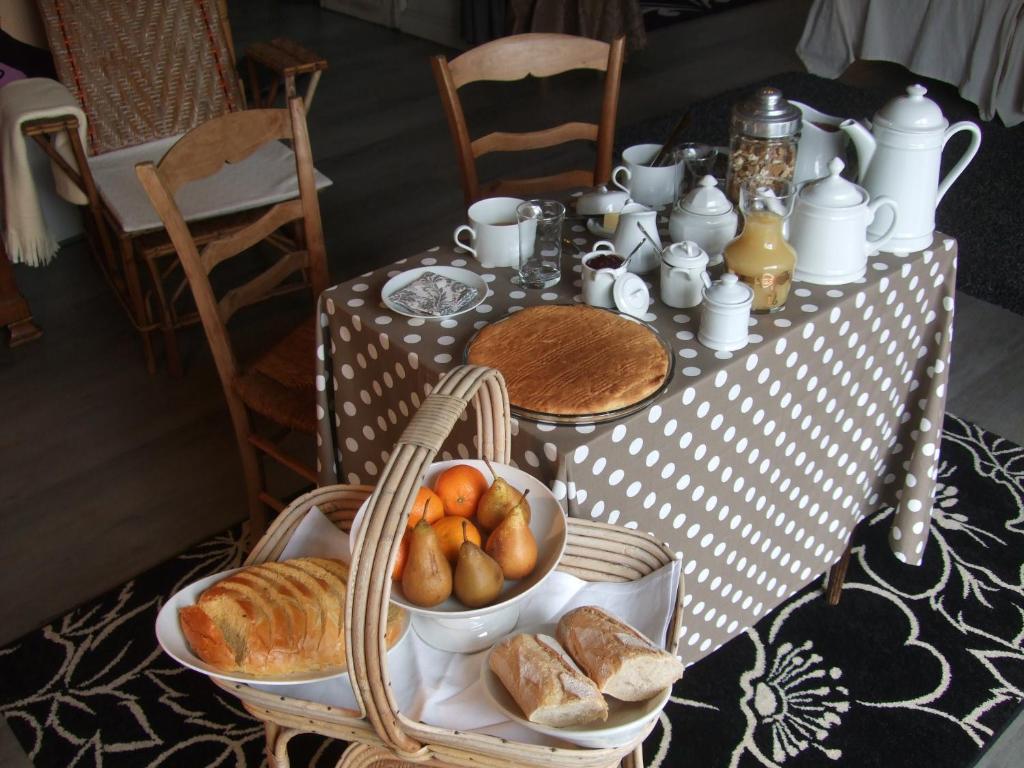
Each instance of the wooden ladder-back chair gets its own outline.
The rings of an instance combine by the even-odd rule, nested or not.
[[[155,335],[163,336],[167,368],[175,376],[181,369],[176,330],[199,321],[172,244],[138,188],[133,168],[139,162],[158,159],[179,136],[208,120],[246,109],[246,96],[236,65],[225,0],[37,0],[59,78],[79,103],[86,118],[86,142],[79,140],[78,120],[72,115],[27,123],[24,133],[34,138],[80,188],[87,209],[86,228],[93,255],[142,338],[147,369],[156,372]],[[192,234],[201,242],[217,237],[295,191],[259,189],[256,184],[233,199],[220,200],[217,195],[185,211],[186,220],[203,222]],[[305,97],[307,109],[325,62],[297,44],[277,39],[247,49],[253,86],[257,85],[256,63],[284,81],[288,98],[294,93],[296,76],[310,75]],[[74,162],[63,158],[53,144],[58,135],[66,136]],[[279,173],[290,166],[287,147],[275,154]],[[331,182],[317,173],[318,188]],[[260,105],[259,93],[248,95],[253,104]]]
[[[612,153],[624,50],[624,37],[609,43],[571,35],[540,33],[529,33],[496,39],[449,60],[441,54],[432,58],[432,66],[456,150],[466,204],[491,195],[530,195],[577,186],[592,186],[608,181],[612,167]],[[518,81],[530,76],[545,78],[580,68],[605,72],[599,122],[567,122],[552,128],[526,132],[494,132],[471,140],[458,90],[469,83],[484,81]],[[595,167],[588,170],[573,170],[550,176],[525,179],[499,180],[481,186],[476,160],[489,153],[541,149],[577,140],[596,141]]]
[[[315,485],[317,473],[266,437],[253,431],[252,414],[257,414],[286,429],[315,435],[315,328],[312,316],[247,368],[239,365],[226,325],[237,310],[263,299],[295,272],[307,272],[315,299],[328,285],[329,279],[314,174],[302,98],[292,97],[287,109],[252,110],[224,115],[195,128],[174,144],[158,164],[146,161],[135,168],[138,179],[164,224],[184,268],[227,400],[241,456],[247,486],[252,541],[259,539],[267,525],[266,507],[279,512],[285,505],[267,491],[261,456],[268,456]],[[199,244],[176,202],[188,195],[188,183],[216,174],[228,164],[240,162],[267,143],[279,140],[292,140],[299,197],[274,204],[262,216],[245,227]],[[266,270],[217,298],[210,280],[211,271],[265,239],[280,247],[279,229],[297,221],[303,230],[304,247],[286,252]]]

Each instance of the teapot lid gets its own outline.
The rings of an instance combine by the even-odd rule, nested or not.
[[[817,206],[828,208],[838,208],[855,206],[859,205],[865,201],[866,194],[861,188],[840,176],[845,164],[839,157],[835,157],[828,164],[829,174],[817,180],[809,182],[802,187],[799,193],[800,199]]]
[[[928,90],[918,83],[907,87],[906,91],[907,95],[894,98],[881,108],[874,118],[874,123],[885,127],[907,132],[944,130],[948,124],[939,107],[933,100],[924,97]]]
[[[670,244],[663,250],[663,258],[665,263],[671,267],[686,268],[696,267],[702,269],[708,264],[709,258],[706,252],[696,242],[686,240]]]
[[[648,311],[650,303],[650,294],[646,282],[637,274],[627,272],[617,277],[613,285],[613,299],[618,310],[625,314],[641,319]]]
[[[740,282],[736,274],[727,272],[720,279],[704,289],[704,301],[721,305],[737,306],[752,303],[753,295],[753,289],[747,284]]]
[[[724,193],[718,188],[716,178],[708,173],[697,182],[697,186],[686,195],[678,204],[681,210],[701,215],[710,216],[719,215],[733,211],[733,206]]]

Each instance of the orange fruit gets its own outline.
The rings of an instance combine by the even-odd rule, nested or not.
[[[489,487],[489,483],[480,471],[470,465],[460,464],[446,469],[435,481],[434,490],[443,502],[445,515],[457,515],[463,517],[471,517],[475,512],[480,498]]]
[[[417,494],[406,526],[410,531],[420,520],[425,518],[427,522],[432,524],[443,517],[445,509],[442,499],[429,488],[421,486]]]
[[[404,569],[405,563],[407,559],[409,547],[409,531],[407,530],[403,533],[392,575],[392,580],[400,580]]]
[[[442,551],[447,559],[454,564],[458,557],[459,550],[464,540],[470,541],[478,546],[482,546],[482,540],[478,528],[462,516],[446,516],[432,524]],[[463,525],[465,525],[465,540],[463,534]]]

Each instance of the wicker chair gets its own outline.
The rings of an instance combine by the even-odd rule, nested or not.
[[[147,369],[156,372],[153,335],[162,334],[168,370],[175,376],[182,371],[175,330],[199,321],[172,245],[138,187],[132,167],[139,162],[159,159],[177,137],[207,120],[245,109],[246,97],[237,71],[225,0],[37,0],[59,78],[76,97],[88,119],[88,148],[81,145],[74,116],[37,121],[24,128],[79,186],[88,209],[86,229],[93,255],[142,338]],[[247,49],[253,91],[249,100],[259,105],[261,90],[256,65],[266,67],[275,81],[264,101],[272,100],[282,79],[288,96],[294,95],[296,76],[310,75],[305,97],[307,110],[326,62],[292,42],[277,40]],[[200,244],[250,220],[268,206],[294,195],[296,190],[253,187],[231,200],[212,199],[184,211],[188,221],[203,221],[194,234]],[[75,161],[69,164],[52,146],[54,137],[66,133]],[[278,175],[289,167],[290,159],[278,152]],[[317,174],[317,187],[327,186],[329,179]]]
[[[320,214],[302,98],[291,97],[288,109],[251,110],[222,115],[190,131],[169,150],[157,166],[150,161],[136,166],[137,177],[162,221],[184,269],[221,379],[239,446],[247,487],[252,537],[258,538],[266,528],[267,506],[276,512],[285,506],[267,490],[261,457],[268,456],[315,486],[317,474],[269,438],[253,430],[254,416],[264,417],[278,427],[311,435],[315,434],[315,328],[312,316],[247,367],[239,365],[226,325],[237,310],[263,299],[296,272],[307,272],[316,298],[329,284]],[[284,139],[293,142],[298,197],[274,205],[260,219],[205,241],[201,249],[176,200],[186,199],[192,183],[218,173],[228,164],[235,164],[259,151],[262,146]],[[210,280],[211,271],[265,239],[282,254],[270,267],[217,297]],[[304,246],[296,249],[278,233],[280,229],[298,221]]]
[[[456,151],[466,204],[491,195],[530,195],[577,186],[592,186],[608,181],[612,166],[612,152],[624,49],[624,38],[620,37],[611,44],[572,35],[540,33],[528,33],[500,38],[464,53],[449,62],[443,54],[433,57],[432,66]],[[527,132],[494,132],[471,140],[459,92],[464,85],[481,81],[515,81],[531,76],[545,78],[577,69],[588,69],[604,72],[603,91],[599,123],[567,122],[552,128]],[[538,178],[497,180],[481,186],[476,159],[490,153],[541,149],[576,140],[596,141],[597,146],[595,163],[592,169],[575,170]]]

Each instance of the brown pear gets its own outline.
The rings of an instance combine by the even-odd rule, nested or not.
[[[531,517],[530,507],[525,495],[516,489],[503,478],[497,477],[479,501],[476,513],[477,520],[482,527],[488,530],[494,530],[514,507],[522,510],[528,524]]]
[[[537,560],[537,545],[523,512],[515,506],[488,537],[485,547],[486,553],[496,560],[506,579],[517,579],[525,577],[533,571]]]
[[[463,524],[464,538],[459,550],[454,577],[454,591],[457,598],[467,607],[476,608],[488,605],[494,601],[500,593],[504,582],[503,572],[499,564],[474,543],[465,537],[465,521]]]
[[[424,520],[420,520],[411,532],[407,560],[402,573],[401,582],[405,598],[415,605],[426,607],[432,607],[442,602],[452,594],[452,569],[441,548],[435,530]]]

